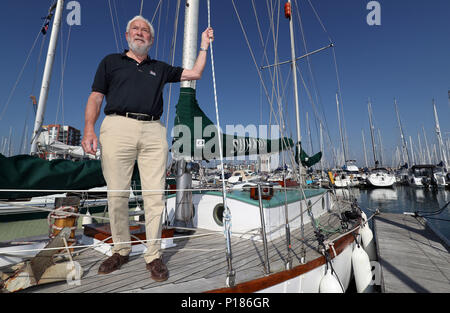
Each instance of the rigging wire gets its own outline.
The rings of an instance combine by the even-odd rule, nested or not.
[[[61,105],[62,117],[62,125],[64,125],[65,121],[64,108],[65,110],[64,101],[64,80],[65,72],[67,61],[68,56],[70,39],[71,35],[72,25],[70,25],[69,28],[67,38],[66,46],[64,55],[64,45],[61,39],[61,77],[59,96],[58,101],[57,111],[55,119],[55,124],[57,124],[59,112],[59,108]],[[62,39],[62,26],[61,28],[61,37]]]
[[[142,15],[143,11],[144,0],[141,0],[140,11],[139,15],[143,16]]]
[[[256,69],[262,86],[264,90],[264,92],[269,103],[272,103],[267,87],[262,76],[261,70],[256,61],[255,55],[251,46],[249,40],[238,11],[235,4],[234,0],[232,0],[233,7],[235,12],[243,34],[247,44],[251,57]],[[275,113],[272,105],[270,105],[270,113],[273,115],[277,125],[281,125]],[[279,128],[281,129],[281,136],[283,137],[283,141],[285,136],[283,132],[283,128]],[[294,158],[291,152],[290,156],[293,160]],[[282,143],[286,146],[288,146],[287,145],[286,141]]]
[[[179,18],[180,4],[181,0],[178,0],[177,3],[175,18],[174,25],[174,31],[171,44],[171,63],[170,63],[173,67],[174,63],[175,55],[177,39],[178,24]],[[166,127],[168,127],[170,110],[171,106],[172,85],[173,84],[169,84],[168,100],[166,118]]]
[[[120,53],[118,42],[116,30],[116,26],[115,25],[113,13],[112,11],[111,0],[108,0],[108,3],[110,14],[113,30],[114,37],[116,46],[117,53]]]
[[[117,10],[116,0],[113,0],[113,4],[115,16],[116,22],[117,27],[119,35],[121,33],[120,28],[121,30],[120,25]],[[121,48],[121,51],[124,51],[124,48],[122,36],[118,35],[119,39]]]
[[[6,102],[1,113],[0,114],[0,121],[2,120],[7,109],[10,103],[16,89],[22,77],[24,71],[33,51],[41,33],[41,29],[45,24],[45,20],[44,22],[39,30],[31,48],[23,65],[14,84]]]

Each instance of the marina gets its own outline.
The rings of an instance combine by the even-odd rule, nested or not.
[[[349,18],[356,16],[347,4],[334,9],[348,14],[346,18],[329,15],[336,2],[316,3],[306,0],[252,2],[186,0],[85,2],[82,12],[79,1],[53,0],[33,8],[47,13],[5,105],[0,104],[0,134],[4,133],[4,117],[24,71],[30,58],[40,62],[48,48],[43,68],[36,64],[30,101],[35,114],[33,132],[29,131],[28,115],[15,124],[24,123],[20,149],[14,148],[13,126],[9,126],[9,136],[0,138],[0,293],[169,293],[192,294],[275,293],[450,293],[450,143],[447,98],[450,106],[450,93],[444,82],[406,86],[391,92],[390,74],[362,82],[363,72],[349,76],[350,68],[362,70],[346,36],[357,28],[366,35],[382,29],[378,19],[370,20],[381,8],[377,0],[368,2],[364,29]],[[112,26],[116,51],[104,44],[107,23]],[[84,120],[80,120],[80,93],[89,93]],[[49,87],[59,80],[60,86],[57,106]],[[56,113],[55,122],[48,122],[47,102]],[[34,96],[34,86],[43,72],[39,97]],[[75,75],[66,70],[72,61],[81,71]],[[80,50],[80,46],[92,47],[90,59]],[[443,4],[433,4],[435,14],[444,12]],[[72,35],[79,46],[68,49]],[[129,51],[123,44],[125,23]],[[31,54],[41,39],[39,56]],[[375,51],[370,40],[365,42],[367,51]],[[391,62],[391,53],[384,57],[384,64]],[[181,83],[174,88],[163,86],[167,83]],[[330,30],[340,33],[336,42]],[[397,54],[396,63],[407,59]],[[390,39],[401,44],[397,34]],[[64,109],[64,98],[72,104]],[[233,21],[221,18],[233,14]],[[344,59],[338,47],[344,46]],[[105,11],[107,20],[97,12]],[[366,146],[365,130],[370,136]]]

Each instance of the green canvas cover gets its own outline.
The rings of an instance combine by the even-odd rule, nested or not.
[[[24,155],[18,155],[10,157],[6,157],[0,154],[0,189],[49,190],[86,190],[91,188],[105,186],[106,184],[102,173],[100,160],[75,161],[60,159],[49,161],[40,158],[36,156]],[[47,195],[55,192],[0,192],[0,199],[16,199]]]
[[[102,173],[101,164],[101,160],[88,160],[76,161],[61,159],[47,161],[36,156],[24,155],[18,155],[10,157],[6,157],[0,154],[0,195],[0,199],[20,199],[53,194],[56,192],[9,192],[1,191],[3,189],[44,190],[87,190],[92,188],[106,186],[106,183]],[[136,185],[140,187],[138,167],[135,166],[132,180],[137,181]]]
[[[175,156],[189,157],[198,160],[209,160],[219,158],[219,143],[218,136],[222,136],[223,157],[228,157],[245,156],[259,154],[277,153],[288,149],[293,146],[293,140],[285,137],[278,139],[264,139],[251,137],[226,134],[217,131],[215,124],[209,119],[199,106],[196,97],[195,89],[190,88],[181,88],[179,100],[176,109],[176,115],[174,125],[174,132],[172,150]]]

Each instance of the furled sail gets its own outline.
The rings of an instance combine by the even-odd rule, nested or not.
[[[194,89],[182,87],[180,91],[180,95],[178,103],[176,107],[176,114],[173,133],[173,143],[171,151],[175,158],[192,158],[196,160],[209,160],[219,158],[219,136],[222,136],[223,157],[228,157],[245,156],[259,154],[277,153],[288,149],[293,146],[293,140],[285,137],[278,139],[264,139],[255,137],[226,134],[218,131],[216,126],[206,115],[199,106]]]

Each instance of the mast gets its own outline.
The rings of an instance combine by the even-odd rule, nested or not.
[[[290,33],[291,51],[291,64],[293,76],[294,94],[295,105],[296,117],[296,121],[297,143],[297,150],[299,158],[299,178],[301,181],[301,170],[302,166],[300,157],[301,153],[301,135],[300,126],[299,105],[298,96],[296,64],[295,43],[294,39],[293,20],[291,14],[291,2],[292,1],[288,0],[289,16],[285,13],[289,20]]]
[[[380,155],[379,153],[380,159],[380,165],[384,164],[383,159],[384,159],[383,154],[383,148],[381,134],[379,127],[378,130],[377,128],[378,133],[380,148]]]
[[[369,121],[370,125],[370,129],[372,145],[373,156],[375,167],[377,167],[377,163],[375,145],[374,132],[374,128],[372,120],[372,111],[370,99],[369,97],[368,105]]]
[[[301,185],[302,179],[302,174],[301,151],[301,137],[300,124],[299,105],[298,96],[297,77],[297,73],[295,49],[294,33],[293,26],[293,20],[291,14],[291,0],[287,0],[289,1],[285,5],[285,15],[289,20],[290,33],[291,51],[291,64],[293,76],[294,97],[295,101],[296,117],[297,144],[298,162],[298,166],[299,182]],[[300,201],[300,212],[301,234],[301,238],[305,238],[304,229],[303,207]],[[306,250],[302,242],[301,263],[305,263]]]
[[[366,168],[368,168],[368,163],[366,149],[365,138],[363,129],[361,130],[362,132],[362,137],[364,152],[364,156]]]
[[[434,98],[432,102],[433,104],[434,115],[435,121],[435,125],[436,131],[439,147],[440,152],[441,156],[441,161],[445,162],[444,163],[444,167],[447,168],[448,164],[445,148],[442,137],[438,118],[437,113],[435,102]]]
[[[194,65],[197,55],[198,33],[198,26],[199,4],[198,0],[186,0],[185,12],[184,35],[183,45],[182,62],[182,67],[185,68],[191,69]],[[189,87],[195,89],[196,87],[196,81],[184,81],[180,83],[180,87]]]
[[[409,138],[410,143],[411,155],[412,158],[411,161],[413,164],[416,164],[415,160],[414,149],[413,151],[412,139],[410,135]]]
[[[425,163],[424,159],[425,159],[420,137],[420,133],[418,132],[417,136],[418,136],[419,153],[419,162],[423,164]]]
[[[428,163],[431,164],[431,162],[432,164],[430,151],[427,139],[425,130],[423,124],[422,126],[423,131],[424,135],[424,138],[427,151]]]
[[[41,88],[37,110],[32,140],[30,154],[37,154],[37,141],[40,133],[44,118],[45,113],[45,109],[49,90],[51,77],[55,54],[56,46],[58,39],[59,32],[61,24],[61,18],[64,5],[64,0],[57,0],[57,3],[55,13],[49,45],[48,50],[44,71]]]
[[[400,134],[402,142],[402,154],[404,159],[404,154],[406,150],[407,158],[408,165],[410,162],[410,156],[408,150],[406,141],[404,135],[401,122],[399,115],[397,102],[395,98],[394,101],[394,105],[396,112],[397,119],[399,126],[400,130]]]
[[[320,151],[324,151],[323,136],[323,130],[321,121],[319,121],[320,133]],[[321,171],[321,176],[324,168],[323,163],[323,159],[322,157],[320,161]]]
[[[336,102],[337,108],[338,124],[341,141],[343,154],[344,158],[344,165],[346,164],[347,158],[345,148],[344,139],[341,124],[340,115],[340,111],[338,98],[338,94],[336,92]]]

